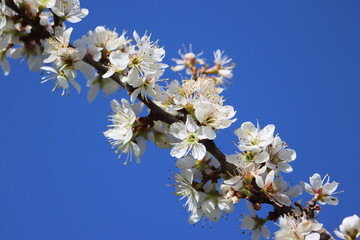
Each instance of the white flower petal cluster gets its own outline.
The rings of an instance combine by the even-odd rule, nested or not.
[[[84,35],[82,38],[75,41],[74,44],[77,48],[84,48],[89,56],[91,56],[95,61],[99,61],[103,57],[104,57],[112,51],[117,50],[121,50],[124,52],[128,52],[128,48],[130,41],[125,36],[125,31],[120,36],[117,32],[109,30],[102,26],[97,26],[94,31],[88,31],[87,35]]]
[[[9,75],[10,71],[10,65],[8,59],[5,57],[10,57],[11,52],[12,51],[7,48],[8,44],[7,43],[7,39],[2,38],[1,40],[0,38],[0,66],[3,71],[5,76]]]
[[[184,54],[180,49],[178,52],[181,58],[179,59],[172,59],[177,65],[170,68],[174,71],[181,71],[185,69],[186,67],[186,73],[190,75],[193,74],[189,68],[193,67],[197,65],[201,65],[199,66],[205,65],[205,60],[199,57],[204,53],[200,52],[199,54],[192,53],[192,48],[191,44],[188,52],[184,46]]]
[[[45,51],[50,55],[43,61],[46,63],[50,63],[56,60],[59,56],[62,50],[67,49],[69,45],[70,40],[70,36],[73,30],[73,28],[69,28],[65,30],[64,28],[57,26],[59,27],[56,27],[54,32],[54,36],[46,41],[44,45]]]
[[[178,81],[172,81],[165,91],[157,91],[157,95],[153,97],[157,100],[157,104],[165,110],[178,115],[177,111],[184,109],[195,116],[196,120],[202,125],[209,126],[213,129],[217,130],[227,128],[237,119],[233,119],[236,113],[232,106],[224,105],[222,96],[218,95],[224,90],[217,86],[212,78],[204,77],[199,77],[196,79],[183,80],[181,85]]]
[[[55,6],[56,2],[56,0],[31,0],[32,3],[44,9],[47,8],[51,8]]]
[[[122,71],[127,72],[125,68],[124,69],[122,64],[126,64],[129,70],[127,75],[121,80],[125,83],[129,84],[134,90],[131,95],[131,101],[134,102],[138,95],[145,99],[148,97],[154,98],[157,94],[161,94],[161,87],[157,83],[165,70],[162,70],[168,67],[166,64],[161,63],[165,55],[165,50],[161,47],[159,47],[157,42],[152,42],[147,34],[141,37],[134,30],[133,36],[137,44],[130,48],[126,57],[124,56],[116,62],[110,60],[111,66],[116,66],[117,68],[114,72],[121,72]]]
[[[135,89],[132,93],[130,98],[133,103],[140,94],[142,98],[143,98],[147,99],[147,95],[148,96],[152,98],[156,97],[156,95],[160,93],[162,89],[161,89],[160,85],[157,84],[158,81],[160,81],[160,77],[162,76],[164,71],[160,70],[153,74],[146,74],[142,76],[139,76],[139,72],[136,68],[132,68],[129,73],[126,82],[131,86],[135,88]]]
[[[150,97],[152,98],[161,92],[161,88],[157,83],[167,65],[161,62],[165,54],[165,50],[157,45],[159,44],[150,40],[150,36],[146,34],[141,37],[134,31],[133,36],[135,40],[136,44],[132,46],[131,40],[126,37],[124,32],[120,36],[114,31],[110,31],[99,25],[94,32],[90,31],[82,39],[75,42],[75,46],[83,52],[90,56],[96,61],[101,61],[107,63],[107,71],[101,75],[105,79],[112,77],[114,73],[118,73],[121,80],[124,84],[128,84],[134,88],[133,92],[131,96],[131,100],[133,103],[139,94],[144,98]],[[100,85],[96,87],[102,89],[106,85]],[[117,87],[111,85],[116,88],[109,92],[115,91]],[[92,84],[98,84],[94,80]]]
[[[199,127],[189,114],[187,117],[185,124],[181,122],[174,123],[170,125],[170,132],[173,136],[182,141],[173,145],[170,155],[174,157],[179,158],[188,155],[190,150],[195,159],[199,160],[203,159],[206,153],[206,149],[204,145],[199,141],[205,139],[215,139],[216,135],[214,131],[208,126],[203,126]]]
[[[222,191],[217,188],[217,184],[209,181],[208,177],[212,175],[216,169],[220,167],[219,163],[216,159],[212,158],[210,154],[208,154],[201,160],[197,160],[190,156],[178,159],[176,163],[176,166],[181,169],[180,174],[175,174],[175,179],[177,190],[175,194],[181,196],[182,200],[185,196],[187,199],[185,205],[188,205],[188,211],[191,212],[188,223],[193,224],[199,221],[201,218],[206,217],[215,223],[220,219],[222,212],[226,213],[230,213],[234,210],[234,206],[231,201],[225,198]]]
[[[221,196],[219,196],[221,197],[208,195],[205,199],[205,200],[201,205],[201,210],[198,210],[197,215],[196,213],[196,218],[192,218],[192,216],[190,216],[190,221],[195,221],[197,220],[199,216],[204,215],[211,220],[211,221],[216,222],[220,219],[222,212],[228,213],[232,213],[234,209],[234,205],[229,201]],[[207,186],[211,186],[209,185],[205,185],[205,190]],[[206,198],[210,197],[209,199]]]
[[[260,166],[260,164],[265,163],[269,160],[269,155],[266,151],[261,151],[257,149],[258,150],[252,151],[247,151],[239,154],[235,154],[227,156],[227,161],[233,164],[242,169],[251,167],[252,166]]]
[[[212,78],[204,77],[200,77],[196,79],[183,80],[181,88],[177,89],[176,96],[178,99],[176,100],[177,104],[184,108],[190,108],[188,107],[193,106],[198,102],[203,101],[207,101],[219,105],[223,105],[223,98],[219,95],[223,90],[223,88],[217,86]]]
[[[334,232],[339,238],[349,240],[354,240],[360,237],[360,218],[356,215],[352,215],[354,216],[350,216],[343,219],[342,223],[339,227],[340,231],[336,229]]]
[[[268,196],[270,200],[274,201],[277,205],[281,206],[285,205],[286,206],[290,206],[291,202],[290,198],[294,198],[299,196],[302,192],[301,186],[297,185],[289,189],[288,190],[287,184],[288,183],[284,182],[281,176],[275,179],[275,172],[276,171],[272,170],[266,175],[265,182],[261,175],[256,176],[255,181],[259,188],[261,188],[264,193]]]
[[[120,151],[128,156],[125,162],[126,163],[131,161],[134,155],[138,164],[140,161],[140,156],[144,153],[145,149],[145,144],[144,140],[140,137],[136,138],[133,133],[133,129],[136,124],[136,115],[142,111],[142,104],[139,103],[132,105],[125,99],[121,99],[121,104],[115,100],[111,101],[111,106],[113,110],[114,114],[110,115],[110,119],[113,123],[109,127],[109,129],[103,134],[108,138],[110,142],[116,150],[116,152]]]
[[[99,90],[103,90],[107,96],[119,89],[119,84],[109,78],[116,72],[121,72],[127,68],[129,61],[130,40],[125,37],[125,30],[120,37],[117,32],[109,30],[102,26],[97,26],[94,31],[90,31],[80,39],[76,40],[74,44],[79,51],[84,52],[96,61],[103,61],[108,59],[109,63],[108,70],[105,74],[95,76],[91,78],[88,78],[88,86],[90,87],[88,95],[88,99],[90,102],[94,100],[98,94]]]
[[[293,171],[293,169],[289,163],[290,162],[294,161],[296,158],[296,152],[292,149],[288,149],[286,143],[282,141],[280,137],[276,136],[271,144],[267,149],[268,152],[270,157],[268,162],[267,163],[267,167],[270,169],[278,170],[285,173],[288,173]]]
[[[176,186],[176,195],[177,195],[181,196],[180,200],[186,197],[187,199],[185,205],[188,205],[188,211],[192,212],[197,211],[197,203],[198,203],[200,199],[200,195],[192,185],[193,181],[193,171],[190,169],[182,169],[180,173],[175,175],[175,180],[178,184]]]
[[[54,88],[51,90],[53,91],[56,89],[62,89],[62,96],[70,94],[69,93],[70,88],[69,86],[69,82],[76,88],[79,93],[80,91],[80,85],[72,79],[68,80],[64,73],[59,71],[52,67],[44,66],[40,69],[44,71],[49,75],[42,77],[41,82],[42,83],[44,83],[48,81],[53,81],[54,83]]]
[[[59,26],[55,28],[54,36],[46,40],[44,47],[44,52],[49,55],[44,61],[44,63],[53,63],[53,68],[52,73],[57,73],[61,79],[66,80],[72,83],[78,92],[80,92],[80,86],[75,80],[77,76],[77,71],[81,71],[86,78],[92,79],[96,76],[95,69],[86,63],[81,60],[85,57],[85,52],[75,48],[69,46],[70,36],[73,29],[71,28],[65,30],[65,29]],[[69,84],[58,84],[57,87],[67,87],[63,92],[69,92]],[[44,69],[48,71],[50,67]]]
[[[20,36],[23,37],[28,35],[31,31],[31,26],[25,26],[20,22],[21,20],[15,17],[16,14],[9,8],[5,5],[5,1],[0,2],[0,66],[3,71],[5,76],[10,73],[10,65],[7,58],[19,59],[20,58],[27,61],[29,69],[32,71],[38,71],[42,65],[43,56],[41,57],[43,40],[36,41],[32,38],[24,38],[27,40],[20,40]],[[39,11],[35,8],[29,7],[28,15],[36,15]]]
[[[316,173],[311,177],[310,178],[310,184],[303,182],[302,181],[302,185],[305,191],[310,194],[313,195],[316,200],[321,204],[337,205],[338,203],[338,198],[331,195],[336,194],[335,191],[337,188],[339,183],[334,181],[330,183],[330,177],[327,175],[322,179],[320,175]]]
[[[226,156],[226,161],[235,165],[238,169],[240,174],[233,179],[237,178],[237,185],[229,184],[229,181],[224,181],[223,186],[227,193],[229,198],[234,202],[239,201],[238,194],[242,189],[242,184],[252,184],[254,177],[256,184],[267,197],[279,206],[291,206],[291,198],[296,198],[302,193],[302,189],[299,185],[289,188],[287,184],[283,179],[279,172],[291,173],[292,169],[289,163],[296,159],[296,151],[287,148],[287,144],[281,140],[279,136],[274,136],[275,126],[271,124],[261,129],[258,124],[257,128],[250,122],[245,122],[234,132],[238,136],[239,142],[238,147],[242,152]]]
[[[251,216],[244,214],[242,220],[241,218],[242,223],[241,227],[248,230],[252,230],[252,233],[251,240],[259,240],[262,234],[263,238],[268,239],[270,238],[270,232],[266,226],[265,227],[266,220],[264,219],[259,218],[255,213],[253,207],[248,203],[250,202],[246,201],[247,208],[248,208],[251,214]]]
[[[76,23],[81,21],[82,19],[83,18],[87,16],[89,12],[87,9],[83,8],[80,7],[80,1],[78,0],[56,0],[56,3],[51,8],[52,11],[59,17],[64,20],[66,20],[72,23]]]
[[[213,103],[209,101],[198,101],[194,103],[195,115],[198,121],[203,124],[209,126],[210,126],[214,129],[224,129],[229,127],[232,123],[236,121],[236,119],[230,119],[235,116],[236,112],[237,111],[234,111],[233,107],[228,105],[224,106],[219,104]]]
[[[274,135],[275,126],[271,124],[263,128],[265,129],[260,129],[259,124],[256,128],[251,122],[246,122],[242,124],[240,128],[235,131],[235,133],[238,137],[240,142],[239,149],[242,151],[246,151],[259,150],[263,149],[272,143],[272,142],[274,138],[273,133]]]
[[[225,55],[224,56],[224,51],[222,51],[218,49],[218,50],[214,52],[214,60],[215,66],[212,68],[214,69],[213,72],[219,76],[215,77],[217,84],[223,84],[229,81],[226,79],[231,79],[233,76],[233,68],[236,66],[233,64],[229,65],[232,60],[233,59],[229,58]]]
[[[225,194],[224,198],[228,199],[234,204],[238,203],[240,199],[239,198],[237,195],[237,192],[240,192],[243,187],[243,178],[240,176],[236,176],[226,180],[224,180],[220,187],[221,189]]]
[[[171,146],[171,142],[177,141],[176,140],[169,132],[169,124],[165,123],[161,121],[154,121],[154,126],[152,127],[152,131],[147,134],[147,139],[151,141],[157,146],[164,149],[169,149]]]
[[[103,90],[104,91],[106,95],[110,95],[114,93],[118,88],[119,90],[119,84],[111,79],[109,78],[102,78],[104,77],[98,74],[94,74],[96,75],[92,78],[89,78],[87,84],[89,88],[88,95],[88,101],[91,102],[96,98],[99,92],[99,90]]]
[[[134,31],[133,36],[136,42],[137,49],[132,52],[130,57],[131,59],[131,66],[137,68],[140,73],[149,74],[154,74],[159,70],[167,67],[167,65],[160,63],[165,55],[165,51],[163,47],[159,47],[157,41],[153,42],[150,40],[150,36],[146,34],[140,38],[140,37],[136,31]]]
[[[274,136],[275,125],[268,125],[262,129],[260,129],[259,124],[256,128],[251,122],[245,122],[234,132],[238,136],[239,142],[238,148],[243,152],[227,156],[227,161],[233,164],[242,170],[247,169],[245,170],[255,171],[264,168],[260,173],[264,172],[266,169],[273,170],[277,173],[280,171],[287,173],[292,171],[292,167],[288,163],[296,159],[296,151],[287,148],[287,144],[281,140],[279,136]]]
[[[111,77],[115,72],[119,72],[118,73],[124,70],[128,66],[130,59],[129,60],[129,55],[130,54],[119,51],[115,51],[117,52],[111,52],[110,56],[109,57],[110,64],[108,68],[108,71],[102,76],[105,78]]]
[[[185,69],[187,74],[192,75],[197,75],[199,76],[204,75],[208,77],[211,77],[216,84],[217,85],[223,84],[233,77],[233,69],[236,64],[231,63],[232,59],[224,55],[224,51],[219,50],[219,49],[214,52],[214,66],[210,67],[205,61],[205,59],[200,58],[202,52],[196,55],[192,52],[191,45],[189,51],[184,47],[184,54],[180,49],[179,51],[180,59],[172,59],[177,65],[172,67],[171,69],[176,72],[177,71],[181,71]]]
[[[232,73],[232,69],[235,67],[233,66],[228,66],[228,65],[232,60],[233,59],[229,58],[225,55],[224,56],[224,51],[222,51],[218,49],[218,50],[214,52],[214,62],[218,68],[218,71],[219,75],[229,79],[232,78],[233,74]]]
[[[316,223],[306,219],[306,217],[301,217],[297,219],[294,218],[286,215],[279,217],[279,224],[280,230],[278,230],[275,234],[275,239],[278,240],[287,240],[291,239],[306,240],[319,240],[320,238],[320,234],[316,231],[318,231],[322,228],[322,224]]]
[[[4,1],[3,0],[0,4],[0,33],[6,25],[7,21],[6,16],[6,6]]]
[[[21,48],[12,48],[10,51],[10,57],[14,59],[18,59],[20,58],[27,59],[28,66],[31,71],[39,71],[43,63],[43,56],[41,56],[41,49],[39,45],[34,42],[29,42],[27,45]]]

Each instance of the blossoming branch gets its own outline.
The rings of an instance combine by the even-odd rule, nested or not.
[[[202,53],[196,54],[191,49],[179,51],[180,58],[173,59],[175,63],[170,69],[175,72],[182,71],[186,74],[181,81],[168,79],[165,74],[170,65],[163,63],[165,49],[147,33],[140,35],[135,31],[131,34],[125,32],[117,33],[100,25],[79,39],[71,41],[71,35],[74,29],[66,27],[66,22],[79,23],[90,12],[80,6],[79,0],[2,0],[0,4],[0,66],[6,76],[10,73],[9,58],[26,60],[31,71],[40,71],[44,74],[41,83],[53,84],[53,91],[59,91],[62,97],[80,91],[85,85],[88,90],[88,101],[93,101],[101,91],[109,96],[120,88],[126,89],[129,98],[115,99],[111,101],[112,113],[109,117],[110,124],[104,134],[119,157],[126,163],[131,163],[134,157],[138,164],[146,150],[146,143],[150,141],[160,148],[170,149],[169,154],[177,159],[176,163],[179,173],[174,176],[175,193],[182,199],[186,199],[185,204],[190,214],[188,220],[191,225],[202,219],[218,222],[222,215],[232,213],[238,201],[246,201],[251,215],[243,215],[241,227],[252,231],[252,239],[270,238],[271,234],[266,225],[271,221],[278,222],[279,230],[274,233],[274,239],[299,239],[314,240],[335,238],[315,219],[321,210],[320,204],[337,205],[339,200],[335,195],[339,183],[330,181],[328,176],[322,177],[316,173],[310,178],[310,182],[293,185],[284,180],[284,175],[293,172],[291,164],[296,158],[296,152],[287,145],[275,131],[275,126],[271,124],[261,128],[259,123],[244,122],[234,132],[238,140],[237,144],[238,152],[228,155],[221,152],[214,141],[221,130],[234,126],[236,112],[232,106],[226,104],[223,94],[229,81],[233,76],[234,62],[219,49],[214,52],[213,61],[209,62],[202,58]],[[357,239],[360,234],[360,222],[358,216],[346,217],[335,234],[342,239]],[[273,209],[267,216],[259,217],[256,211],[260,210],[263,204],[271,205]],[[297,200],[304,190],[312,196],[304,207]],[[79,71],[87,80],[86,84],[80,82]]]

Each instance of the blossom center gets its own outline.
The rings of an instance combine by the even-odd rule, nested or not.
[[[190,133],[188,137],[187,136],[186,140],[189,144],[193,144],[198,142],[199,140],[197,136],[198,135],[194,133]]]

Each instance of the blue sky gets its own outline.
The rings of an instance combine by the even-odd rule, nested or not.
[[[297,160],[293,162],[294,172],[283,176],[294,183],[305,181],[315,172],[331,175],[331,179],[340,182],[339,189],[346,191],[338,195],[340,202],[337,207],[325,206],[318,219],[331,231],[339,225],[344,217],[360,213],[356,202],[360,196],[358,175],[359,163],[358,150],[360,143],[360,32],[360,2],[355,0],[343,1],[328,0],[310,1],[192,1],[140,0],[134,5],[133,1],[83,1],[82,6],[89,9],[90,15],[74,27],[73,40],[100,25],[105,25],[112,29],[154,33],[152,37],[159,40],[168,52],[164,62],[172,65],[171,58],[177,57],[177,49],[192,42],[194,51],[204,51],[207,58],[211,59],[213,50],[223,49],[237,64],[232,85],[225,92],[227,103],[233,105],[237,112],[237,121],[232,128],[222,131],[216,142],[226,154],[231,154],[235,150],[233,130],[245,121],[259,121],[262,126],[271,123],[276,124],[276,131],[297,153]],[[177,202],[178,197],[173,195],[174,188],[167,186],[176,170],[175,163],[168,150],[159,150],[150,143],[140,165],[134,164],[123,166],[101,133],[106,130],[111,98],[125,97],[125,90],[109,98],[100,95],[91,105],[86,100],[85,80],[80,78],[83,88],[80,96],[73,90],[70,97],[61,97],[59,92],[51,92],[51,83],[40,84],[40,74],[27,71],[26,65],[12,60],[12,69],[9,77],[1,77],[2,91],[0,98],[1,119],[0,202],[0,240],[65,240],[85,239],[89,240],[118,239],[216,239],[227,237],[235,239],[249,239],[250,235],[237,228],[241,212],[248,213],[242,202],[230,216],[210,226],[208,222],[200,223],[192,226],[187,223],[188,212],[180,206],[185,202]],[[181,78],[177,75],[168,71],[166,77]],[[309,200],[309,195],[303,194],[304,201]]]

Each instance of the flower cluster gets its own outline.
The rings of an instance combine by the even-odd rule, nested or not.
[[[279,226],[281,229],[276,232],[275,233],[275,239],[278,240],[299,239],[300,240],[319,240],[320,238],[320,234],[316,231],[318,231],[322,228],[322,224],[317,223],[309,220],[304,217],[303,217],[296,219],[290,216],[285,215],[285,216],[280,217],[279,222]]]
[[[242,152],[227,156],[226,160],[230,163],[234,164],[239,170],[240,175],[236,176],[240,181],[241,178],[244,183],[236,187],[232,186],[232,190],[236,192],[241,190],[244,185],[251,183],[255,180],[256,185],[263,194],[267,195],[270,200],[280,206],[290,206],[291,203],[290,198],[295,198],[301,194],[301,187],[298,185],[288,189],[287,183],[281,177],[280,172],[284,172],[287,173],[292,171],[292,168],[289,163],[296,159],[296,153],[293,149],[288,149],[286,143],[282,141],[279,136],[274,136],[275,125],[268,125],[262,129],[260,129],[259,124],[256,128],[251,122],[245,122],[235,132],[239,140],[239,144],[238,147]]]
[[[55,30],[54,36],[50,38],[45,42],[44,49],[45,54],[49,56],[45,60],[44,58],[44,63],[51,63],[54,65],[52,67],[46,66],[41,67],[41,69],[46,71],[52,75],[44,77],[42,83],[56,78],[55,87],[64,89],[62,95],[69,93],[69,82],[73,85],[78,92],[80,92],[80,86],[75,80],[77,75],[77,71],[81,71],[84,75],[89,78],[93,78],[95,74],[95,70],[91,66],[81,60],[85,57],[85,52],[79,50],[79,49],[69,46],[70,36],[73,29],[69,28],[65,30],[63,27],[57,26]]]
[[[71,44],[70,38],[73,28],[67,28],[65,22],[78,23],[88,15],[88,10],[80,7],[80,0],[16,0],[12,1],[0,1],[0,66],[7,76],[10,71],[9,58],[22,58],[27,60],[30,70],[36,71],[40,69],[48,74],[43,77],[42,82],[53,81],[54,89],[62,89],[62,95],[69,95],[71,85],[80,93],[81,86],[77,79],[79,70],[87,78],[88,100],[93,102],[101,89],[107,95],[114,93],[120,86],[126,89],[131,99],[111,100],[112,112],[109,117],[110,124],[104,134],[119,156],[126,155],[125,164],[131,162],[133,157],[139,162],[146,149],[146,140],[151,141],[160,148],[170,148],[170,155],[176,158],[176,166],[181,171],[174,177],[177,195],[186,200],[185,205],[190,213],[189,223],[194,224],[204,217],[214,222],[218,221],[222,215],[233,212],[235,206],[241,199],[245,199],[251,215],[243,214],[241,227],[252,231],[252,239],[269,238],[271,234],[265,224],[269,221],[279,221],[280,230],[275,233],[275,239],[294,239],[319,240],[323,225],[314,220],[321,208],[317,204],[338,205],[338,198],[333,196],[338,186],[338,182],[330,182],[327,174],[323,179],[317,173],[310,177],[310,184],[290,186],[284,179],[282,174],[294,171],[290,163],[296,159],[296,152],[287,145],[278,135],[274,135],[275,125],[269,124],[262,129],[250,122],[245,122],[236,131],[238,152],[226,156],[217,148],[214,141],[220,130],[228,128],[236,121],[234,107],[225,104],[222,94],[228,81],[233,78],[234,63],[222,50],[215,50],[213,63],[206,62],[201,53],[195,54],[192,49],[179,51],[180,59],[174,59],[176,65],[170,68],[176,72],[185,70],[188,76],[180,81],[164,79],[163,76],[168,65],[163,63],[165,50],[146,33],[141,37],[135,30],[130,38],[124,30],[121,34],[100,25]],[[342,239],[352,240],[360,237],[360,221],[357,215],[345,218],[335,234]],[[305,207],[293,202],[304,190],[314,196]],[[262,204],[272,205],[275,209],[262,219],[254,211],[261,210]]]
[[[140,157],[144,151],[142,138],[133,133],[134,128],[139,125],[136,119],[136,115],[142,111],[142,104],[138,103],[138,104],[131,105],[126,99],[122,99],[120,104],[115,100],[112,101],[111,104],[114,114],[110,115],[110,119],[112,122],[112,124],[108,126],[110,127],[104,134],[110,141],[111,144],[117,149],[116,152],[120,151],[128,156],[125,163],[132,160],[132,156],[135,156],[137,162],[140,163]]]
[[[179,51],[180,59],[173,59],[177,65],[172,67],[172,71],[180,71],[186,69],[186,73],[190,75],[194,75],[205,74],[210,75],[217,84],[223,84],[233,77],[232,69],[233,69],[235,65],[231,63],[232,59],[224,55],[224,51],[219,50],[219,49],[214,52],[214,66],[210,67],[207,65],[205,59],[199,57],[204,54],[201,52],[197,54],[192,52],[192,48],[191,44],[188,52],[184,46],[184,54],[180,49]]]
[[[37,19],[39,25],[49,32],[56,38],[62,42],[55,47],[44,43],[46,42],[39,33],[35,31],[31,25],[25,25],[23,20],[14,16],[17,14],[5,4],[5,1],[2,1],[0,7],[0,31],[1,35],[0,44],[0,65],[3,70],[5,75],[9,75],[10,67],[7,58],[22,58],[26,59],[30,70],[34,71],[38,71],[42,65],[43,61],[46,57],[43,53],[44,49],[44,45],[48,46],[47,50],[49,50],[51,58],[47,58],[49,62],[55,61],[56,47],[61,48],[67,48],[68,40],[71,30],[67,31],[64,35],[64,31],[59,28],[54,31],[55,26],[61,26],[64,21],[68,21],[74,23],[78,22],[88,14],[88,10],[80,7],[79,0],[18,0],[14,2],[21,11],[25,12],[29,19]],[[57,72],[59,77],[56,81],[55,86],[67,89],[65,81],[67,77],[62,71],[43,69],[53,73]],[[63,53],[64,62],[66,57],[71,57],[75,53]],[[59,65],[60,59],[57,60]],[[55,25],[54,21],[58,22]],[[54,78],[49,78],[49,80]]]
[[[187,156],[183,158],[177,159],[176,166],[181,169],[180,174],[175,174],[176,188],[177,188],[176,195],[178,195],[182,198],[187,197],[186,205],[188,205],[188,209],[191,213],[189,219],[189,223],[193,224],[199,221],[201,218],[206,217],[212,221],[217,222],[221,216],[223,211],[225,213],[230,213],[234,210],[234,206],[231,201],[226,198],[221,190],[218,186],[218,182],[219,176],[215,173],[219,172],[220,163],[208,153],[202,159],[198,160],[191,156]]]
[[[270,231],[268,229],[265,225],[267,219],[263,219],[258,217],[258,216],[255,212],[253,206],[250,205],[249,202],[246,202],[247,207],[251,214],[252,215],[243,215],[242,221],[242,225],[241,226],[243,229],[252,230],[252,239],[260,239],[260,235],[264,236],[262,237],[268,239],[269,239],[270,235]]]
[[[10,73],[10,66],[8,58],[19,59],[19,58],[26,59],[30,70],[34,71],[38,71],[42,64],[41,48],[45,40],[38,41],[37,37],[31,32],[32,28],[30,25],[25,25],[20,19],[16,17],[16,13],[6,5],[5,1],[0,2],[0,66],[6,76]],[[41,24],[46,25],[49,20],[45,17],[46,13],[41,12],[37,3],[38,1],[29,1],[17,1],[21,8],[25,10],[30,17],[34,17],[37,15],[44,19]]]

